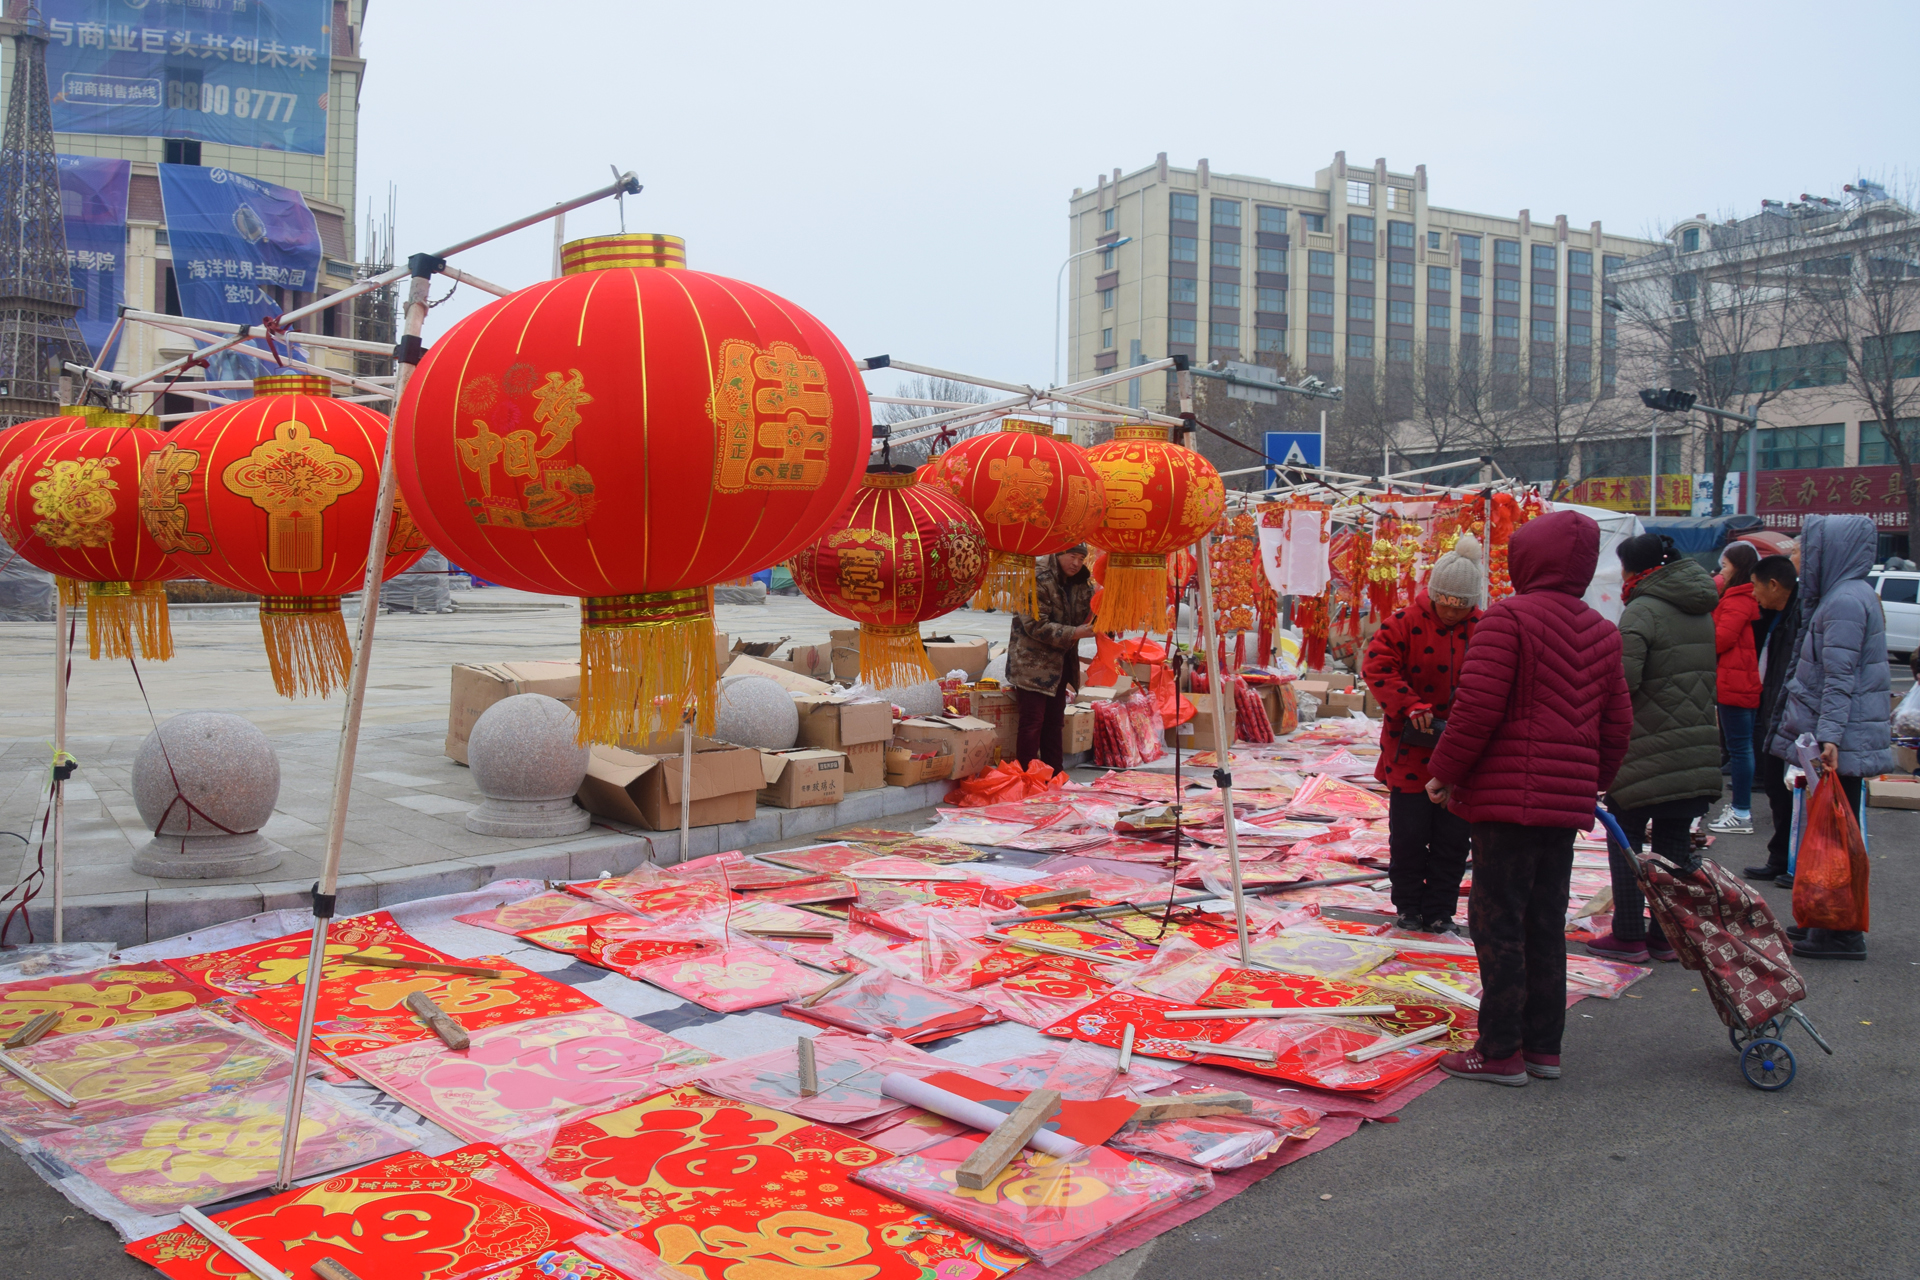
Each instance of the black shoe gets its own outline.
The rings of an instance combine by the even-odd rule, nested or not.
[[[1834,931],[1814,928],[1808,930],[1806,938],[1793,944],[1792,953],[1795,958],[1826,959],[1864,961],[1867,957],[1864,933],[1857,931]]]
[[[1774,881],[1786,873],[1784,868],[1769,866],[1751,866],[1744,869],[1742,874],[1744,878],[1756,881]]]
[[[1422,931],[1431,934],[1444,934],[1457,932],[1455,921],[1450,917],[1445,918],[1437,918],[1427,921],[1422,927]]]
[[[1396,918],[1395,927],[1405,931],[1414,932],[1424,931],[1424,924],[1417,916],[1402,911]]]
[[[1809,930],[1805,927],[1794,925],[1784,927],[1783,932],[1790,942],[1797,943],[1804,941],[1808,937]]]
[[[1791,889],[1794,883],[1794,876],[1790,873],[1783,873],[1774,878],[1775,885],[1782,888]]]

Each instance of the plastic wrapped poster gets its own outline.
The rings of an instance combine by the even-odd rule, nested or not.
[[[755,945],[706,946],[699,952],[636,963],[624,970],[626,974],[718,1012],[732,1012],[800,999],[828,984],[832,978]]]
[[[277,1177],[287,1098],[287,1083],[273,1081],[236,1092],[197,1097],[165,1110],[116,1118],[77,1128],[40,1133],[34,1145],[89,1180],[126,1208],[148,1216],[175,1213],[181,1205],[214,1203],[272,1184]],[[367,1113],[337,1101],[318,1085],[309,1088],[301,1111],[295,1175],[302,1178],[396,1154],[415,1145],[408,1135]]]
[[[53,1011],[62,1015],[45,1038],[59,1037],[145,1021],[214,1001],[218,993],[158,963],[107,967],[84,972],[19,979],[0,986],[0,1037],[10,1036],[34,1018]]]
[[[1299,789],[1285,811],[1287,817],[1332,820],[1346,818],[1373,819],[1387,816],[1386,802],[1373,792],[1326,774],[1313,774]]]
[[[794,850],[783,850],[762,855],[762,860],[776,865],[811,874],[843,875],[847,867],[872,860],[886,851],[853,844],[841,843]]]
[[[870,971],[807,1007],[789,1003],[785,1014],[802,1021],[844,1029],[859,1034],[879,1034],[910,1043],[939,1039],[999,1020],[997,1014],[967,999],[919,985],[880,971]]]
[[[1221,975],[1232,971],[1230,958],[1202,947],[1190,938],[1174,937],[1159,947],[1154,958],[1124,980],[1127,987],[1176,1002],[1193,1002]]]
[[[582,1235],[562,1246],[545,1250],[501,1270],[484,1271],[485,1280],[686,1280],[686,1273],[670,1266],[643,1246],[618,1236]]]
[[[1193,999],[1199,1005],[1216,1008],[1311,1008],[1382,1003],[1375,992],[1365,985],[1307,975],[1229,968]]]
[[[233,948],[166,960],[165,965],[195,982],[232,996],[252,996],[268,989],[287,986],[303,987],[307,978],[311,931],[305,930],[282,937]],[[408,935],[386,911],[336,919],[330,927],[321,977],[329,983],[351,974],[365,974],[369,968],[348,963],[343,957],[357,952],[388,960],[460,961]]]
[[[271,1264],[306,1280],[315,1262],[332,1256],[368,1280],[446,1280],[555,1248],[584,1232],[600,1230],[588,1217],[559,1209],[551,1196],[511,1176],[489,1180],[453,1153],[443,1160],[410,1153],[210,1216],[216,1223]],[[129,1245],[128,1252],[175,1280],[233,1280],[247,1273],[191,1227],[183,1225]]]
[[[1471,1049],[1478,1041],[1478,1013],[1466,1006],[1439,999],[1423,1001],[1406,999],[1403,993],[1391,996],[1395,1008],[1392,1014],[1366,1019],[1389,1035],[1400,1036],[1408,1035],[1438,1024],[1448,1026],[1447,1033],[1427,1043],[1449,1050]]]
[[[1027,921],[1004,925],[1000,931],[1011,945],[1018,947],[1021,941],[1031,941],[1083,953],[1088,960],[1102,962],[1143,962],[1152,959],[1156,948],[1135,939],[1087,930],[1066,923],[1047,921]]]
[[[830,1029],[813,1037],[818,1091],[811,1097],[799,1093],[797,1046],[711,1064],[696,1075],[693,1081],[712,1093],[739,1101],[781,1110],[819,1122],[846,1125],[877,1117],[898,1116],[907,1106],[881,1093],[881,1082],[887,1074],[896,1072],[919,1077],[950,1069],[953,1063],[904,1044],[889,1043]]]
[[[622,921],[638,922],[635,917],[625,913],[603,913],[564,922],[540,925],[519,931],[514,935],[544,949],[584,959],[588,958],[588,944],[594,926]]]
[[[140,1022],[69,1035],[7,1052],[12,1059],[79,1101],[76,1108],[67,1108],[11,1075],[0,1079],[0,1127],[16,1137],[101,1123],[145,1114],[206,1097],[288,1079],[292,1073],[292,1056],[258,1036],[194,1008]]]
[[[1187,1042],[1206,1041],[1221,1042],[1232,1038],[1249,1020],[1204,1019],[1166,1021],[1164,1014],[1174,1011],[1197,1007],[1124,991],[1114,991],[1044,1030],[1045,1034],[1117,1048],[1121,1043],[1126,1025],[1135,1026],[1134,1052],[1139,1055],[1193,1062],[1202,1055],[1186,1047]]]
[[[1273,1049],[1277,1060],[1272,1068],[1243,1059],[1214,1058],[1214,1063],[1328,1090],[1382,1093],[1400,1085],[1431,1068],[1447,1049],[1436,1040],[1394,1050],[1360,1063],[1347,1062],[1345,1055],[1352,1050],[1367,1048],[1390,1036],[1362,1019],[1307,1016],[1263,1019],[1233,1035],[1228,1043],[1240,1047]]]
[[[1280,971],[1333,978],[1352,978],[1366,973],[1396,956],[1393,948],[1319,931],[1288,931],[1262,938],[1248,948],[1250,956],[1260,964]]]
[[[1285,1138],[1266,1126],[1234,1117],[1218,1116],[1128,1123],[1108,1143],[1118,1150],[1178,1161],[1210,1170],[1227,1170],[1243,1167],[1277,1150]]]
[[[521,930],[569,922],[602,914],[604,908],[595,903],[584,901],[572,894],[551,891],[538,894],[517,903],[507,904],[497,908],[453,917],[455,921],[508,934],[519,934]]]
[[[1051,1089],[1072,1100],[1089,1100],[1143,1093],[1174,1083],[1179,1075],[1149,1062],[1135,1060],[1125,1075],[1118,1071],[1118,1054],[1094,1044],[1072,1043],[1055,1050],[1046,1050],[969,1069],[966,1074],[1009,1090]]]
[[[956,1173],[982,1140],[963,1136],[856,1173],[857,1181],[1050,1267],[1095,1242],[1123,1232],[1179,1204],[1206,1196],[1213,1186],[1206,1172],[1181,1173],[1099,1147],[1085,1149],[1079,1157],[1059,1158],[1023,1150],[985,1190],[971,1191],[958,1187]]]
[[[1192,787],[1207,785],[1203,778],[1193,777],[1178,779],[1172,773],[1128,771],[1108,773],[1089,785],[1095,790],[1133,797],[1141,801],[1152,801],[1170,803],[1183,799]]]
[[[1567,979],[1569,992],[1610,999],[1617,998],[1629,986],[1651,973],[1651,967],[1626,964],[1589,957],[1569,955],[1567,962]]]
[[[337,1059],[397,1044],[433,1039],[435,1034],[404,1004],[410,993],[422,992],[470,1033],[492,1027],[600,1007],[590,996],[498,957],[481,957],[460,962],[500,970],[500,978],[342,965],[342,974],[324,981],[318,1002],[314,1035],[315,1043]],[[238,1004],[239,1012],[254,1024],[289,1039],[298,1033],[304,985],[286,985],[264,991]]]
[[[886,1157],[884,1152],[788,1113],[724,1098],[684,1085],[634,1103],[510,1138],[501,1145],[537,1177],[618,1230],[639,1226],[659,1216],[695,1209],[750,1177],[757,1185],[800,1186],[831,1182]]]
[[[1113,983],[1094,975],[1093,966],[1062,958],[1044,957],[1041,964],[968,993],[968,998],[980,1003],[1008,1019],[1036,1029],[1045,1029],[1113,989]]]
[[[653,881],[619,877],[587,883],[568,885],[567,889],[600,904],[602,911],[625,911],[664,923],[684,914],[739,900],[739,896],[715,884],[702,881]]]
[[[470,1141],[490,1141],[530,1124],[548,1122],[681,1082],[713,1059],[712,1054],[605,1009],[593,1009],[470,1032],[471,1048],[455,1053],[434,1038],[359,1054],[346,1060],[347,1069],[391,1094],[450,1131]]]

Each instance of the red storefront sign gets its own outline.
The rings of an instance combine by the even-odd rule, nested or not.
[[[1804,516],[1816,514],[1863,514],[1872,517],[1879,530],[1904,532],[1908,523],[1908,508],[1898,466],[1804,469],[1761,472],[1759,490],[1759,512],[1769,529],[1799,530]]]

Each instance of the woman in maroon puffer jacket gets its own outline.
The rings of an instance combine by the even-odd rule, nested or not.
[[[1443,1057],[1442,1068],[1459,1077],[1523,1086],[1530,1076],[1557,1078],[1565,1015],[1565,918],[1576,833],[1593,826],[1597,798],[1611,783],[1627,751],[1633,719],[1617,627],[1582,601],[1599,558],[1599,526],[1584,514],[1562,511],[1539,517],[1518,529],[1509,543],[1509,570],[1516,594],[1491,606],[1476,627],[1444,732],[1429,761],[1431,796],[1449,802],[1472,826],[1473,868],[1468,915],[1484,988],[1476,1049]]]

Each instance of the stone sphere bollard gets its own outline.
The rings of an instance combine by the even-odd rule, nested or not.
[[[510,696],[490,706],[475,724],[468,742],[469,767],[485,801],[466,815],[465,828],[478,834],[511,837],[546,837],[579,834],[591,825],[591,816],[573,799],[586,773],[590,749],[576,743],[577,717],[565,704],[545,695],[529,693]]]
[[[140,874],[164,878],[219,878],[255,875],[277,866],[286,850],[259,833],[273,813],[281,785],[280,763],[267,737],[246,719],[231,713],[204,711],[175,715],[148,735],[137,751],[130,778],[136,805],[155,838],[134,852],[133,869]]]
[[[715,735],[719,740],[738,746],[772,750],[784,750],[795,746],[799,727],[798,711],[791,694],[774,680],[760,676],[741,675],[722,679],[717,710]]]

